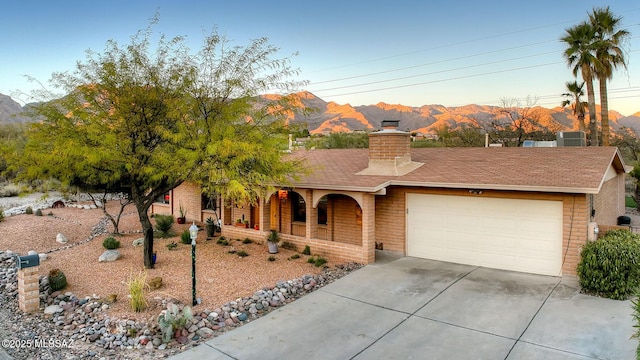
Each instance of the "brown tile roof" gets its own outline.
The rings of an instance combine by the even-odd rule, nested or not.
[[[609,167],[612,163],[619,173],[624,171],[624,165],[616,147],[564,147],[542,148],[506,148],[429,148],[411,149],[412,161],[423,163],[421,167],[403,176],[385,176],[355,175],[368,166],[368,149],[346,149],[299,151],[289,155],[304,158],[312,172],[295,183],[297,187],[324,189],[362,191],[373,192],[390,185],[402,185],[424,187],[468,188],[578,193],[598,193]]]

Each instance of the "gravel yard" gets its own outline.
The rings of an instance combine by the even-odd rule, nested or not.
[[[126,234],[115,237],[122,243],[119,250],[123,257],[114,262],[98,262],[98,258],[104,251],[102,241],[108,234],[101,234],[90,240],[93,233],[102,229],[95,227],[104,218],[101,209],[83,209],[70,207],[44,210],[44,217],[26,214],[9,216],[0,224],[0,251],[10,250],[21,255],[33,250],[39,253],[47,253],[47,259],[40,264],[40,275],[46,275],[51,269],[58,268],[65,272],[69,285],[63,292],[70,292],[79,298],[91,296],[102,299],[111,295],[117,295],[117,301],[111,305],[105,314],[113,319],[146,320],[155,319],[163,308],[160,299],[169,300],[174,299],[183,304],[191,304],[191,246],[181,244],[179,236],[167,239],[155,239],[154,248],[157,252],[157,261],[154,269],[143,270],[142,246],[133,247],[132,242],[141,237],[139,221],[134,206],[127,206],[120,222],[120,231]],[[291,259],[296,252],[281,248],[274,261],[270,261],[266,243],[245,243],[239,239],[229,239],[229,246],[218,245],[215,239],[206,241],[206,233],[200,230],[197,242],[197,296],[203,302],[193,308],[196,313],[218,308],[224,304],[242,297],[250,297],[258,290],[273,286],[279,281],[299,278],[308,274],[320,274],[323,270],[307,263],[307,256]],[[143,313],[132,312],[128,299],[127,280],[141,271],[146,271],[147,278],[162,277],[163,287],[148,292],[149,307]],[[0,294],[0,302],[5,313],[0,313],[0,322],[27,316],[20,314],[6,314],[7,309],[17,310],[17,300],[8,299]],[[131,356],[145,359],[144,354],[122,352],[122,357],[116,353],[115,358],[127,358]],[[58,233],[64,234],[69,241],[64,245],[55,241]],[[190,224],[174,225],[174,229],[177,234],[188,228]],[[109,203],[109,211],[113,214],[118,205],[116,200]],[[250,256],[242,257],[228,252],[244,250]],[[169,250],[166,245],[174,241],[179,245],[173,250]],[[83,351],[91,353],[91,344],[82,344]],[[111,225],[102,221],[102,228],[111,231]],[[43,358],[59,358],[43,354]],[[327,266],[334,267],[331,258]],[[21,358],[17,351],[11,355]],[[0,338],[8,336],[0,331]]]

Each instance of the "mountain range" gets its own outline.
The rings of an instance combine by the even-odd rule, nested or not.
[[[339,104],[332,101],[327,102],[309,92],[304,91],[295,94],[297,105],[311,111],[291,114],[287,121],[292,124],[306,123],[307,129],[313,134],[323,134],[334,132],[372,131],[380,129],[382,120],[400,120],[400,129],[428,134],[445,125],[453,129],[464,124],[486,123],[498,118],[503,107],[471,104],[457,107],[448,107],[440,105],[426,105],[415,107],[380,102],[374,105],[352,106],[348,104]],[[541,125],[554,131],[566,131],[578,129],[578,121],[569,107],[546,108],[535,106],[527,110],[535,116]],[[22,115],[23,107],[8,96],[0,94],[0,124],[22,123],[30,120]],[[640,112],[625,117],[613,109],[609,113],[610,125],[615,130],[625,127],[640,131]],[[277,97],[276,95],[267,95],[267,99]]]

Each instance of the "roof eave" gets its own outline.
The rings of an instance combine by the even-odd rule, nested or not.
[[[421,182],[405,181],[397,181],[391,180],[372,187],[344,186],[336,186],[316,184],[295,183],[293,187],[312,189],[333,190],[375,193],[389,186],[402,186],[424,188],[438,188],[461,189],[493,190],[506,191],[535,192],[558,193],[585,194],[598,194],[599,188],[560,187],[548,186],[531,186],[515,185],[493,184],[452,183]]]

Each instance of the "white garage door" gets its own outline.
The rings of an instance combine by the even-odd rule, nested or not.
[[[562,201],[489,198],[485,197],[430,195],[422,194],[407,194],[407,255],[416,257],[495,268],[556,276],[561,274],[562,231]]]

